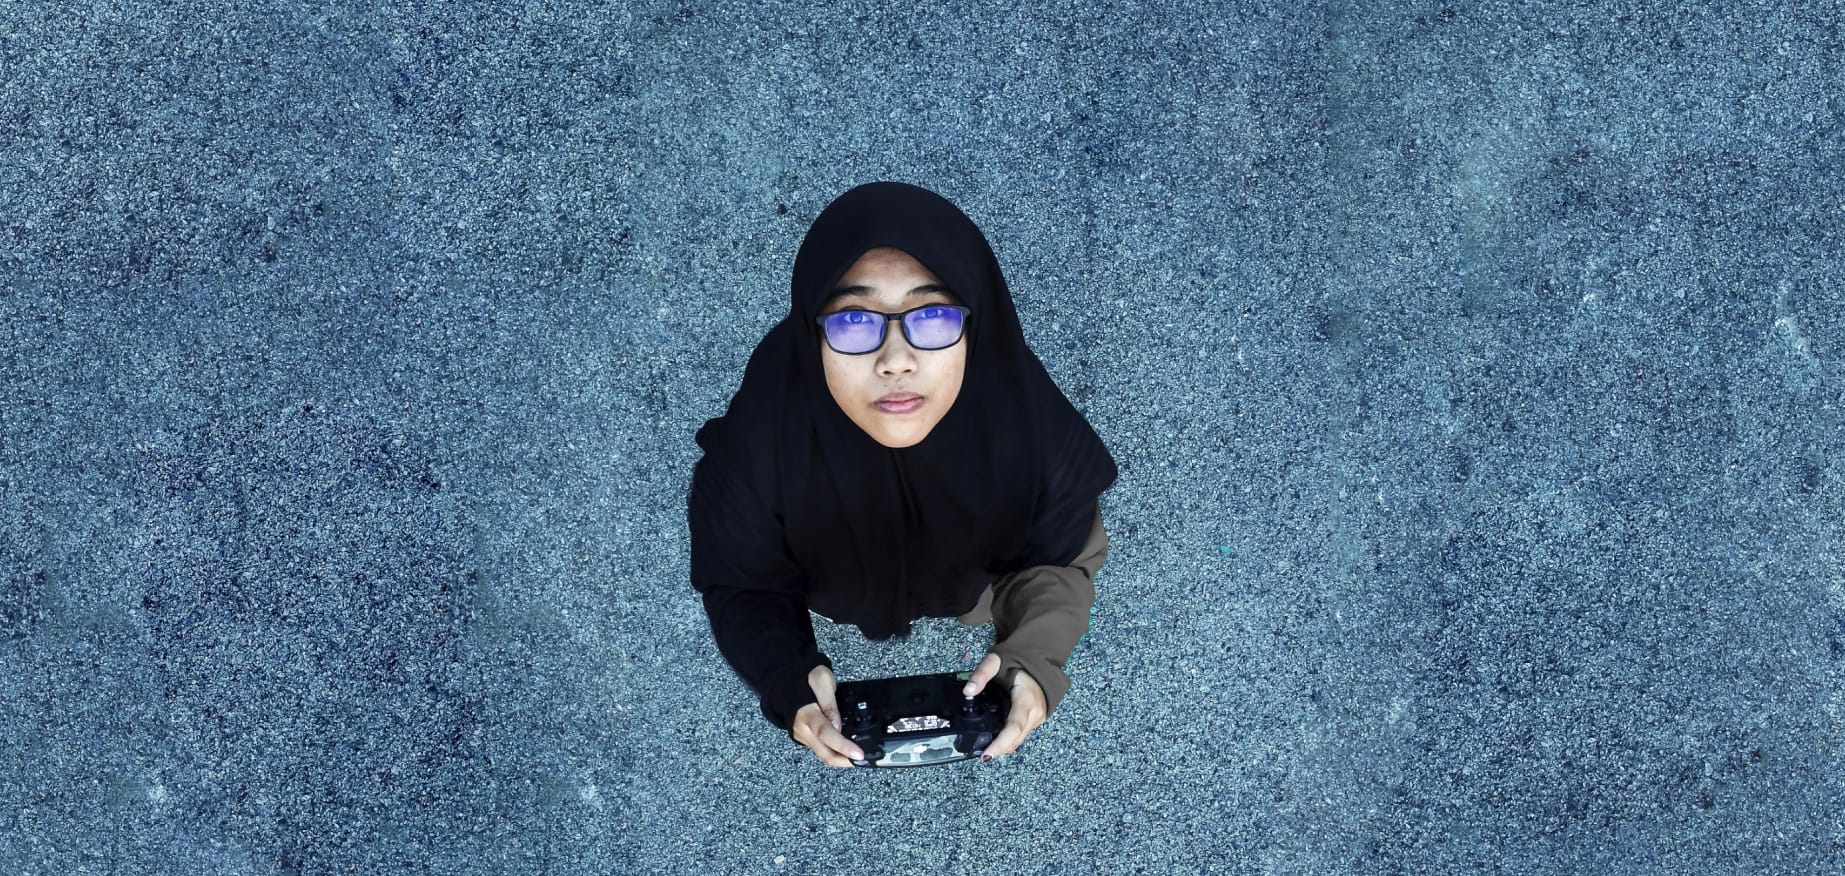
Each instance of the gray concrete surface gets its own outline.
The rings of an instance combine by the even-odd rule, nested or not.
[[[1845,200],[1840,3],[1228,3],[842,6],[795,3],[271,4],[0,2],[0,872],[21,874],[624,873],[1845,873],[1845,466]],[[1116,452],[1122,477],[1104,502],[1115,545],[1065,706],[1012,759],[911,772],[827,771],[767,725],[717,654],[689,585],[683,505],[697,425],[723,408],[752,344],[780,313],[795,245],[820,206],[852,183],[908,179],[949,194],[991,233],[1036,350]],[[888,646],[821,624],[822,644],[853,677],[956,668],[979,656],[984,634],[941,622]]]

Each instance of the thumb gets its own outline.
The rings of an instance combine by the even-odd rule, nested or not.
[[[997,675],[1003,662],[999,655],[989,652],[983,659],[970,676],[962,691],[964,696],[975,696],[979,694],[993,677]]]
[[[822,664],[810,671],[808,679],[810,686],[823,713],[835,729],[840,729],[843,725],[836,701],[836,680],[830,668]]]

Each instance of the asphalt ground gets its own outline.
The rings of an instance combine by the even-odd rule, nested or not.
[[[974,5],[3,3],[0,16],[0,871],[11,874],[628,873],[1836,873],[1845,871],[1845,349],[1845,10],[1840,3],[1226,3]],[[1034,349],[1113,450],[1122,475],[1102,503],[1114,545],[1068,699],[1012,758],[911,771],[830,771],[772,728],[717,654],[688,578],[684,504],[699,423],[723,410],[753,344],[785,309],[788,270],[806,225],[835,194],[873,178],[917,182],[955,199],[993,239]],[[976,660],[992,633],[938,621],[897,645],[820,623],[821,644],[849,678],[956,669]]]

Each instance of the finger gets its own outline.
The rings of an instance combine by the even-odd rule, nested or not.
[[[1007,725],[988,747],[984,757],[989,760],[1014,752],[1029,733],[1042,724],[1046,717],[1041,692],[1025,673],[1021,673],[1013,691],[1013,706]]]
[[[839,768],[851,768],[853,765],[850,759],[839,753],[830,749],[818,742],[814,742],[808,746],[817,758],[829,766]]]
[[[996,654],[990,653],[985,656],[981,662],[971,674],[969,679],[963,688],[963,696],[975,696],[979,694],[993,677],[997,675],[1002,665],[1002,659]]]
[[[1002,731],[985,750],[982,760],[990,760],[1013,753],[1030,731],[1022,716],[1014,715]]]
[[[815,695],[816,701],[824,708],[835,704],[836,680],[830,670],[823,664],[815,667],[810,672],[808,678],[810,688]]]
[[[836,768],[853,768],[853,763],[847,757],[816,742],[814,745],[809,746],[817,758],[827,765]]]
[[[843,725],[836,699],[836,685],[833,673],[822,664],[810,672],[809,683],[815,695],[817,703],[829,722],[835,730],[842,729]]]
[[[828,750],[822,754],[817,747],[815,752],[821,754],[821,759],[834,766],[851,767],[854,760],[864,760],[864,755],[862,749],[841,733],[837,728],[823,727],[819,733],[819,743]]]
[[[827,723],[822,716],[811,709],[804,709],[794,724],[792,734],[795,741],[811,750],[817,758],[831,766],[845,768],[853,766],[849,755],[859,750]]]

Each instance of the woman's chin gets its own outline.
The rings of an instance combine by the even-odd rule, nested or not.
[[[922,442],[929,436],[943,417],[926,402],[920,409],[899,414],[886,413],[873,407],[858,416],[849,417],[855,424],[878,444],[891,449],[900,449],[913,446]]]
[[[880,424],[880,428],[865,430],[880,445],[893,449],[900,449],[910,447],[922,442],[932,430],[935,422],[932,421],[926,424],[910,423],[899,424],[894,428]]]
[[[887,434],[881,435],[875,434],[871,436],[881,445],[893,449],[901,449],[913,446],[927,437],[927,431],[919,435],[912,435],[908,434],[896,435]]]

